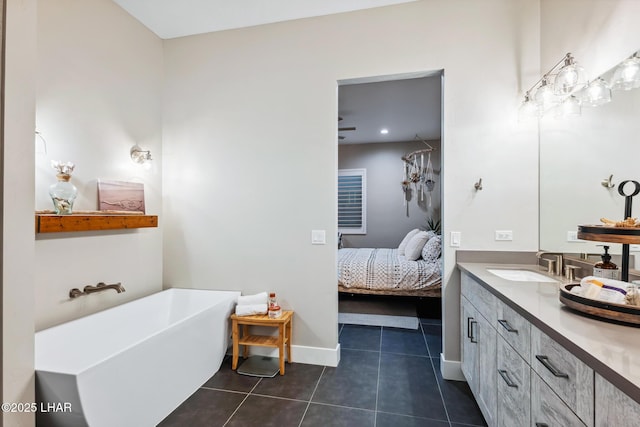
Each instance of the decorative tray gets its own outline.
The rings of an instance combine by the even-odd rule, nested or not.
[[[640,306],[634,306],[622,304],[618,304],[600,301],[574,294],[570,292],[573,287],[581,285],[579,283],[575,283],[561,286],[559,298],[561,302],[570,308],[593,316],[624,323],[633,326],[640,327]]]
[[[615,243],[632,244],[636,244],[640,243],[640,227],[618,227],[602,225],[578,225],[578,238],[584,240],[590,240]]]

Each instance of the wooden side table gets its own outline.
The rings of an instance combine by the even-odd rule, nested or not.
[[[248,356],[248,346],[255,346],[273,347],[279,349],[279,359],[280,375],[284,375],[285,371],[285,346],[286,344],[287,358],[288,362],[291,363],[291,340],[293,311],[283,311],[281,316],[273,319],[269,318],[267,314],[261,315],[241,316],[231,315],[232,325],[233,352],[232,369],[236,371],[239,353],[239,346],[243,345],[243,357],[245,360]],[[249,335],[249,326],[265,326],[278,328],[278,336]],[[242,325],[242,333],[240,336],[239,326]]]

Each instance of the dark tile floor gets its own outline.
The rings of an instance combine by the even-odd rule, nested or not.
[[[441,320],[421,319],[420,327],[417,331],[369,326],[340,325],[341,360],[338,368],[299,364],[287,365],[285,375],[272,378],[260,378],[240,375],[231,370],[229,356],[218,372],[161,423],[162,427],[178,426],[303,427],[367,427],[445,427],[486,426],[478,407],[466,383],[443,380],[440,373],[441,331]]]

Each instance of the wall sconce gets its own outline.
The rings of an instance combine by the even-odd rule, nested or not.
[[[145,165],[149,165],[152,159],[151,155],[149,150],[144,150],[136,144],[131,148],[130,153],[131,158],[136,164]]]
[[[519,119],[540,117],[548,110],[555,107],[560,115],[566,114],[579,115],[581,99],[573,94],[583,89],[588,83],[584,69],[578,65],[569,52],[559,61],[530,88],[525,92],[524,100],[519,109]]]

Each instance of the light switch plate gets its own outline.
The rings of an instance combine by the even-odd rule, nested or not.
[[[461,243],[461,232],[453,231],[450,234],[450,246],[453,247],[460,247]]]
[[[567,242],[580,242],[580,241],[577,236],[577,231],[567,231]]]
[[[319,245],[320,244],[326,244],[326,231],[324,230],[312,230],[311,233],[311,243]]]

